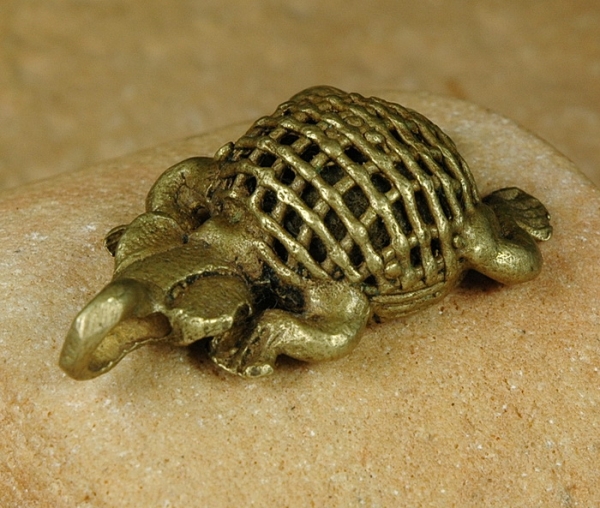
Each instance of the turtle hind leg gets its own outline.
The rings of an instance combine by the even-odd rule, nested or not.
[[[301,314],[293,313],[280,309],[267,309],[257,320],[254,330],[247,336],[228,337],[211,345],[211,358],[218,365],[228,371],[247,377],[256,377],[270,374],[274,369],[276,358],[281,354],[303,361],[312,362],[336,359],[347,354],[359,343],[360,335],[370,316],[370,307],[368,299],[357,289],[334,281],[320,281],[305,288],[306,307]]]
[[[543,204],[536,198],[515,187],[501,189],[494,192],[484,198],[482,201],[493,209],[501,225],[505,228],[511,229],[514,223],[525,231],[533,238],[538,241],[545,241],[549,240],[552,234],[552,227],[550,224],[550,214]]]
[[[503,284],[511,284],[529,281],[540,273],[542,266],[542,256],[535,239],[537,235],[547,239],[551,231],[546,229],[549,225],[536,228],[534,224],[539,223],[539,218],[535,220],[527,219],[529,223],[526,227],[521,226],[523,216],[517,207],[517,217],[513,217],[511,205],[507,205],[499,195],[495,195],[489,204],[481,203],[475,211],[466,218],[465,227],[457,243],[462,258],[466,261],[468,268],[473,269]],[[535,235],[530,234],[529,230],[537,231]]]

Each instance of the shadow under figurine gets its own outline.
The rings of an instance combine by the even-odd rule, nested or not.
[[[259,119],[237,143],[228,143],[211,158],[190,158],[168,169],[149,191],[145,212],[128,225],[115,228],[106,236],[106,245],[115,258],[114,279],[75,318],[62,349],[59,365],[74,379],[88,379],[107,372],[129,352],[150,341],[164,341],[180,347],[210,337],[210,358],[224,370],[244,376],[260,376],[272,373],[278,354],[306,361],[330,360],[350,353],[368,322],[405,315],[443,298],[471,268],[506,285],[531,280],[541,271],[542,259],[535,240],[548,240],[552,232],[547,211],[537,199],[516,188],[501,189],[481,200],[468,167],[449,137],[421,114],[378,98],[367,98],[328,87],[316,87],[303,91],[278,107],[273,115]]]

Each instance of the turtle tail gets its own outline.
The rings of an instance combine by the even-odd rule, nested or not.
[[[552,234],[552,227],[550,224],[550,215],[547,209],[538,199],[515,187],[508,187],[493,192],[484,198],[482,201],[493,209],[503,229],[510,229],[511,224],[515,223],[537,241],[545,241],[549,240]]]

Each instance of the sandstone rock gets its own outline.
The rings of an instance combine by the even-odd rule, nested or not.
[[[0,286],[4,298],[0,323],[0,498],[3,506],[360,506],[592,506],[600,503],[597,485],[600,456],[600,288],[600,193],[566,158],[510,121],[467,103],[426,95],[392,92],[380,95],[423,112],[449,133],[470,165],[482,192],[513,184],[540,198],[552,213],[555,237],[541,246],[546,263],[540,278],[526,284],[506,288],[473,275],[445,300],[419,314],[370,328],[353,354],[336,362],[308,365],[286,360],[271,378],[249,381],[217,371],[199,347],[183,350],[151,345],[131,354],[110,373],[90,382],[75,382],[56,367],[63,337],[77,311],[111,278],[112,260],[102,246],[103,234],[114,225],[126,223],[142,211],[145,194],[158,175],[171,164],[191,155],[211,155],[221,144],[242,134],[248,123],[177,142],[0,195]]]

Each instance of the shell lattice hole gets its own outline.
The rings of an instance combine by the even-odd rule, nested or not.
[[[400,226],[404,234],[408,236],[413,232],[413,228],[409,220],[405,210],[404,205],[401,199],[399,199],[392,204],[392,209],[394,217],[396,221]]]
[[[289,254],[287,250],[279,240],[275,238],[273,241],[273,250],[274,250],[276,254],[283,263],[287,262]]]
[[[302,193],[301,198],[310,208],[314,207],[318,201],[320,196],[319,193],[311,184],[307,184]]]
[[[443,156],[440,150],[436,148],[430,148],[430,153],[432,157],[436,162],[441,163],[443,162]]]
[[[431,212],[426,198],[422,191],[416,191],[415,194],[415,200],[417,204],[417,208],[422,219],[425,223],[430,225],[435,224],[435,220]]]
[[[396,171],[410,181],[414,180],[415,178],[414,176],[407,168],[402,162],[397,162],[394,166]]]
[[[434,258],[440,258],[442,253],[441,243],[439,239],[435,238],[431,240],[431,251]]]
[[[320,173],[320,175],[329,185],[333,186],[345,176],[345,171],[336,164],[330,163],[324,167]]]
[[[368,227],[368,233],[370,241],[374,249],[379,250],[389,245],[391,241],[390,235],[389,234],[382,219],[379,217]]]
[[[423,159],[420,152],[418,151],[414,154],[414,158],[417,163],[423,172],[424,173],[429,176],[433,175],[431,169],[428,165]]]
[[[360,218],[362,216],[369,206],[369,202],[363,191],[357,186],[354,186],[345,193],[343,197],[343,200],[352,213],[356,218]]]
[[[280,138],[279,143],[282,145],[291,145],[300,138],[299,137],[299,136],[292,133],[286,133],[285,135]]]
[[[320,151],[319,147],[315,144],[312,143],[302,152],[301,157],[305,162],[310,162]]]
[[[265,153],[260,156],[258,163],[259,167],[271,167],[274,163],[276,161],[276,157],[273,155],[269,153]]]
[[[421,266],[422,262],[421,257],[421,253],[420,246],[416,246],[411,249],[410,254],[411,266],[416,267]]]
[[[379,292],[378,290],[378,286],[376,278],[372,275],[368,276],[363,282],[363,291],[368,295],[375,295]]]
[[[370,275],[370,276],[366,278],[363,282],[365,285],[370,286],[377,286],[377,281],[374,275]]]
[[[311,240],[309,248],[309,252],[313,259],[320,263],[324,261],[327,257],[327,251],[322,241],[318,236],[314,235]]]
[[[360,164],[367,162],[368,158],[363,154],[355,147],[351,146],[346,149],[344,153],[354,162]]]
[[[441,189],[439,189],[436,193],[438,200],[447,219],[452,220],[453,216],[450,205],[446,196],[445,192]]]
[[[244,185],[245,186],[247,190],[249,195],[254,193],[255,189],[256,191],[257,182],[256,178],[254,176],[250,176],[245,180]]]
[[[355,267],[357,267],[361,265],[364,261],[364,257],[360,248],[357,244],[353,244],[353,245],[348,255],[349,255],[350,260]]]
[[[421,130],[421,126],[415,123],[413,124],[414,128],[409,129],[414,137],[412,141],[414,145],[416,141],[417,142],[423,144],[428,145],[423,135]]]
[[[400,143],[403,145],[405,144],[404,140],[397,130],[394,128],[393,128],[389,131],[393,137]]]
[[[277,203],[277,198],[276,194],[273,190],[269,189],[265,193],[262,200],[262,208],[264,212],[268,213],[272,212],[275,207]]]
[[[392,187],[392,186],[388,179],[378,173],[376,173],[371,176],[371,180],[374,186],[379,192],[383,193],[387,193]]]
[[[296,238],[298,235],[303,224],[303,221],[299,214],[293,209],[288,209],[284,217],[283,223],[286,230],[292,235]]]
[[[296,176],[296,174],[289,166],[285,166],[285,167],[280,176],[279,179],[284,185],[290,185],[294,180]]]
[[[324,218],[324,223],[325,225],[337,241],[341,241],[347,234],[347,230],[342,221],[339,217],[334,211],[330,209]]]

